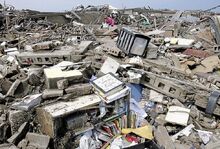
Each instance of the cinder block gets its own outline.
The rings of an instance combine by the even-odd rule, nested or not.
[[[63,90],[55,89],[45,89],[42,95],[42,98],[45,99],[57,97],[63,96]]]
[[[19,110],[29,111],[30,109],[40,104],[42,99],[41,96],[43,94],[37,94],[35,95],[29,95],[23,98],[22,101],[14,103],[13,105],[12,103],[12,108]]]
[[[152,89],[157,91],[168,96],[179,99],[184,102],[187,98],[187,89],[182,86],[177,84],[177,83],[169,81],[168,80],[156,77],[156,76],[144,74],[142,79],[140,83],[148,87],[152,88]]]
[[[88,51],[91,45],[92,45],[93,41],[81,41],[81,43],[79,45],[78,49],[77,54],[82,54],[86,52],[87,52],[87,49]]]
[[[44,51],[46,50],[39,52],[23,52],[17,55],[16,57],[19,63],[23,65],[30,65],[34,64],[41,65],[49,65],[56,64],[63,61],[74,61],[74,58],[71,57],[75,55],[72,54],[73,50],[71,49],[68,50],[56,50],[52,52]]]
[[[79,82],[81,81],[83,76],[81,72],[78,70],[74,70],[64,71],[63,72],[61,68],[46,68],[48,69],[44,69],[44,73],[46,78],[46,84],[48,89],[56,89],[57,87],[57,81],[64,79],[67,79],[69,83],[74,82]]]
[[[11,131],[13,135],[16,131],[18,131],[19,128],[23,123],[28,121],[29,119],[28,113],[24,111],[18,110],[10,110],[9,113],[9,122],[11,127]]]
[[[47,149],[49,145],[50,139],[50,137],[46,135],[42,135],[34,133],[27,133],[26,138],[26,140],[29,142],[28,145],[29,146],[33,147],[31,146],[41,149]]]

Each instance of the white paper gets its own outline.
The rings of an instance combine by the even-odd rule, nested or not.
[[[137,101],[132,98],[131,97],[130,104],[130,110],[133,111],[137,114],[139,114],[137,115],[144,118],[147,117],[147,114],[144,109],[142,109]]]
[[[213,133],[211,132],[199,130],[197,130],[200,138],[201,138],[204,144],[207,144],[209,142],[211,137],[212,137]]]
[[[189,117],[190,109],[185,108],[176,106],[172,106],[170,107],[165,119],[166,121],[172,123],[181,125],[186,126],[187,126],[187,124]]]
[[[114,74],[115,74],[120,66],[120,64],[115,60],[109,57],[105,60],[105,61],[100,70],[102,73],[106,74],[110,72]]]
[[[171,138],[174,142],[179,136],[187,136],[187,137],[191,134],[192,130],[195,126],[192,124],[189,125],[182,130],[171,137]]]

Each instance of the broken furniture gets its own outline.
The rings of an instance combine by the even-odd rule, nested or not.
[[[59,137],[63,133],[65,134],[66,131],[69,130],[73,131],[76,135],[84,132],[88,129],[92,129],[96,126],[100,126],[103,122],[107,122],[111,120],[115,120],[123,115],[126,115],[126,121],[128,122],[130,93],[129,89],[125,88],[124,90],[107,98],[111,99],[111,103],[107,104],[101,104],[105,101],[99,96],[94,94],[83,96],[76,98],[72,101],[66,102],[58,102],[54,104],[48,105],[37,109],[38,120],[41,125],[41,130],[44,134],[48,135],[53,138]],[[102,118],[102,121],[98,120],[97,122],[91,122],[91,118],[93,117],[92,112],[93,114],[95,109],[100,109],[107,108],[109,112],[103,114],[102,111],[97,110],[100,112],[100,118]],[[107,114],[110,113],[110,115]]]
[[[137,32],[135,32],[130,29],[126,28],[122,28],[119,35],[117,42],[117,47],[127,54],[128,55],[134,55],[144,57],[146,55],[147,51],[147,47],[150,41],[150,39],[149,37]]]
[[[53,138],[57,137],[62,134],[61,132],[68,128],[63,127],[68,124],[68,117],[72,116],[74,113],[75,112],[82,110],[85,108],[99,104],[101,101],[100,97],[94,94],[91,95],[89,95],[76,98],[74,101],[66,102],[58,102],[54,104],[48,105],[37,109],[37,113],[39,122],[41,125],[41,130],[44,134],[48,135]],[[87,117],[84,121],[77,119],[77,121],[73,121],[72,124],[77,123],[79,123],[75,126],[79,126],[77,127],[81,128],[86,125],[87,119]],[[78,114],[76,114],[76,119]],[[74,119],[74,117],[71,118]]]

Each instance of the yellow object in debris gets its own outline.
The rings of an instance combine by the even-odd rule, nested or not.
[[[175,45],[177,44],[178,40],[178,38],[171,38],[170,43],[170,44]]]
[[[122,133],[124,134],[128,134],[132,132],[133,133],[141,137],[151,140],[153,139],[152,128],[150,125],[146,125],[146,126],[138,128],[132,129],[133,128],[122,129]]]

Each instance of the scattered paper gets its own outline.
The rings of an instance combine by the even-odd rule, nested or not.
[[[214,133],[206,131],[198,130],[197,131],[198,133],[200,138],[201,138],[204,144],[207,144],[210,140],[213,134]]]
[[[191,134],[192,130],[195,126],[192,124],[189,125],[182,130],[171,137],[172,141],[176,141],[175,140],[179,138],[177,137],[183,136],[187,136],[187,137]]]

